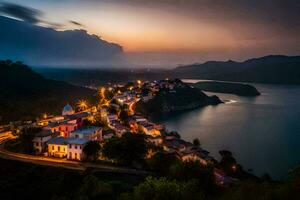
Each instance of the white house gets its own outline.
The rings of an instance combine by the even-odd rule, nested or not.
[[[44,130],[36,134],[32,141],[33,143],[33,147],[36,153],[36,154],[40,154],[44,151],[46,147],[46,143],[52,138],[53,133],[50,130],[46,131],[48,130]]]
[[[80,160],[80,161],[84,159],[84,155],[83,150],[84,146],[86,145],[89,140],[85,138],[69,138],[67,142],[68,143],[67,154],[67,159],[74,160]]]

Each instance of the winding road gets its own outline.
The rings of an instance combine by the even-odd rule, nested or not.
[[[128,168],[113,166],[102,164],[89,163],[85,162],[72,161],[64,159],[52,158],[53,157],[36,156],[27,154],[17,153],[9,151],[4,148],[4,144],[8,141],[16,138],[17,137],[13,135],[11,131],[8,131],[0,133],[0,158],[9,160],[13,160],[40,165],[56,167],[61,167],[74,170],[78,170],[83,171],[89,168],[99,171],[117,173],[121,173],[134,175],[143,176],[149,174],[149,172],[141,170],[132,169]]]

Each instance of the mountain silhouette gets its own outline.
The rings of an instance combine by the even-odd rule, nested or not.
[[[220,61],[211,61],[201,64],[196,64],[178,67],[173,70],[176,76],[184,78],[204,79],[221,80],[226,81],[249,82],[271,83],[294,84],[300,84],[300,56],[293,56],[273,55],[263,57],[250,59],[243,62],[237,62],[229,60],[224,62]]]

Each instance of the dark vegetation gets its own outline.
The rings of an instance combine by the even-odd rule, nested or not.
[[[84,172],[75,171],[57,167],[51,167],[35,165],[27,163],[22,163],[15,161],[9,161],[0,159],[1,164],[0,169],[1,176],[0,183],[0,199],[10,200],[11,199],[53,199],[116,199],[122,192],[130,192],[134,186],[143,180],[143,177],[134,176],[125,174],[101,172],[97,171],[88,170]]]
[[[103,147],[103,155],[109,159],[115,160],[116,161],[124,165],[133,166],[139,166],[144,164],[144,157],[146,156],[147,150],[147,144],[145,140],[145,135],[143,134],[138,134],[126,133],[120,138],[112,138],[105,143]]]
[[[60,114],[61,111],[64,105],[68,103],[74,103],[79,99],[86,98],[93,95],[95,91],[81,87],[74,86],[64,82],[45,79],[40,75],[33,71],[27,66],[19,62],[13,62],[9,60],[4,61],[0,61],[0,116],[0,124],[16,120],[31,120],[42,115],[43,113]]]
[[[5,148],[10,151],[20,153],[33,154],[34,152],[33,145],[32,141],[35,135],[42,130],[41,128],[37,127],[25,127],[18,133],[18,137],[16,139],[10,140],[9,141],[5,143]]]
[[[93,161],[97,160],[100,154],[101,146],[99,142],[95,141],[89,141],[83,149],[84,155],[85,155],[87,160],[89,160]]]
[[[222,158],[217,167],[223,170],[228,174],[241,180],[237,185],[233,185],[226,187],[221,187],[215,184],[213,172],[213,166],[203,166],[197,161],[182,162],[174,154],[170,154],[160,150],[151,158],[144,158],[151,147],[142,134],[134,134],[128,133],[119,138],[113,138],[104,144],[102,148],[94,143],[89,143],[84,150],[93,160],[98,156],[100,150],[107,157],[112,159],[117,163],[128,166],[146,169],[152,175],[132,175],[116,172],[101,172],[94,169],[88,169],[84,171],[69,170],[65,168],[42,166],[0,159],[0,199],[17,199],[21,198],[30,199],[82,199],[93,200],[97,199],[140,200],[167,200],[171,199],[180,200],[190,199],[195,200],[238,200],[242,199],[251,200],[261,199],[262,200],[282,200],[286,199],[293,200],[298,198],[300,194],[300,174],[299,169],[293,170],[293,175],[288,181],[282,182],[277,182],[266,176],[259,178],[245,174],[240,166],[229,151],[224,150],[220,152]],[[24,132],[29,133],[20,139],[21,143],[28,144],[32,134],[38,130],[28,129]],[[194,143],[200,144],[196,139]]]
[[[46,199],[83,199],[92,200],[96,199],[149,200],[167,200],[171,199],[180,200],[188,199],[203,200],[277,200],[297,200],[300,194],[300,175],[299,170],[294,172],[293,176],[288,181],[282,182],[278,182],[261,179],[257,180],[249,179],[242,182],[237,185],[225,188],[219,187],[215,185],[210,185],[213,183],[210,174],[210,169],[205,169],[198,166],[197,163],[190,163],[182,164],[178,167],[172,167],[174,172],[170,172],[168,176],[161,176],[155,175],[151,177],[145,177],[116,173],[106,172],[102,172],[94,170],[87,170],[83,172],[70,170],[57,167],[40,166],[27,163],[21,163],[17,161],[9,161],[0,159],[0,171],[1,175],[0,184],[0,199]],[[170,175],[174,173],[173,177]]]
[[[221,82],[213,81],[203,81],[193,84],[194,87],[201,89],[200,90],[212,92],[222,93],[226,93],[235,94],[241,96],[256,96],[260,95],[260,94],[254,86],[248,84],[236,83]]]

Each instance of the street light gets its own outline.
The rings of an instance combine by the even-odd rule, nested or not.
[[[80,100],[78,103],[78,105],[79,109],[83,111],[83,110],[87,109],[87,102],[84,100]]]

